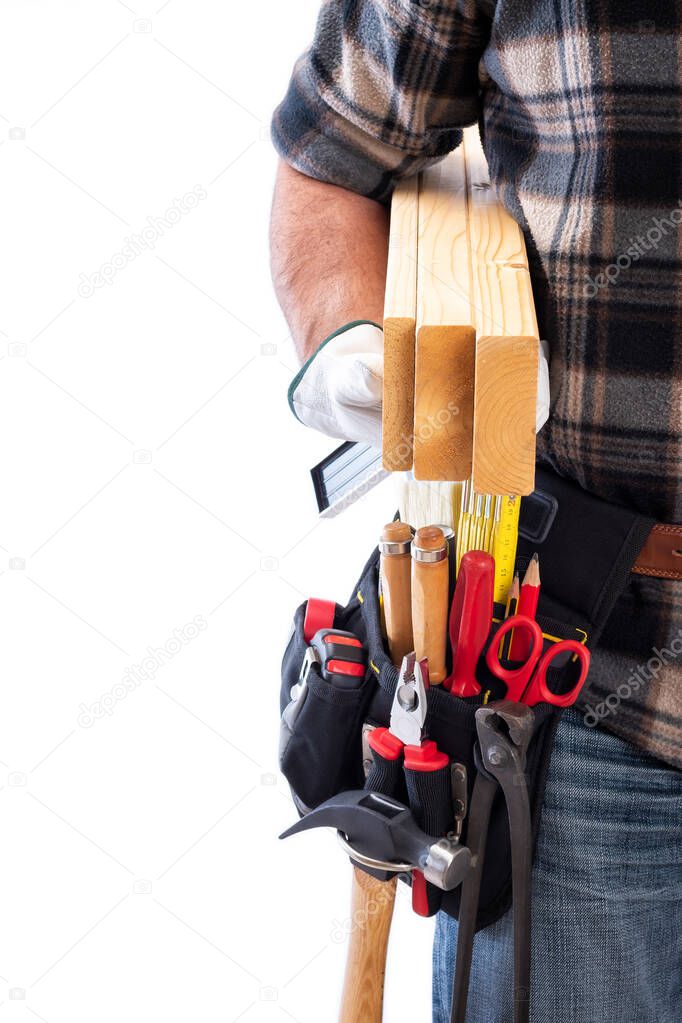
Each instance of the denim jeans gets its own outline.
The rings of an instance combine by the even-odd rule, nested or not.
[[[532,988],[531,1019],[534,1023],[680,1023],[682,1019],[682,773],[668,768],[607,732],[586,727],[579,713],[568,710],[560,723],[548,781],[533,876]],[[513,951],[511,913],[477,935],[466,1023],[509,1023],[512,1019],[512,977]],[[433,961],[433,1023],[448,1023],[458,924],[442,913],[437,917]]]

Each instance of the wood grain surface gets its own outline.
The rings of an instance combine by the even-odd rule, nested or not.
[[[402,471],[412,468],[413,454],[414,388],[417,288],[418,200],[419,178],[415,176],[398,183],[392,197],[384,318],[384,373],[382,427],[382,459],[384,468],[390,471]]]
[[[535,438],[535,410],[537,395],[538,329],[524,237],[518,225],[504,207],[491,187],[487,164],[476,126],[465,130],[463,143],[466,163],[473,315],[477,336],[475,367],[472,468],[473,486],[477,493],[528,495],[534,488],[536,443]]]
[[[393,664],[400,667],[404,657],[414,649],[412,628],[411,585],[411,555],[409,549],[403,553],[381,553],[379,569],[382,599],[389,653]],[[398,521],[385,524],[380,540],[391,543],[411,542],[412,536],[410,527],[407,522]]]
[[[393,912],[397,881],[395,877],[386,882],[380,881],[358,868],[353,869],[353,879],[351,913],[352,927],[349,942],[339,1023],[382,1023],[383,999],[388,941]]]
[[[470,249],[472,272],[471,294],[473,315],[477,336],[498,336],[539,337],[525,242],[521,229],[502,204],[491,185],[486,159],[479,138],[478,127],[465,128],[463,144],[466,162]]]
[[[417,334],[415,376],[414,453],[414,475],[417,480],[460,481],[471,474],[475,333],[472,317],[466,179],[462,147],[435,166],[423,172],[419,195],[418,265],[417,280]]]
[[[449,569],[447,557],[439,562],[422,562],[413,557],[411,586],[412,594],[412,621],[414,645],[417,660],[428,658],[429,680],[431,684],[441,684],[446,676],[446,653],[447,623],[449,604]],[[417,547],[433,551],[445,548],[445,537],[438,527],[429,526],[418,529],[413,542],[413,552]]]
[[[526,495],[534,490],[536,441],[535,426],[535,412],[537,385],[538,347],[536,338],[498,337],[484,337],[477,340],[476,377],[474,415],[474,455],[473,488],[478,493]]]

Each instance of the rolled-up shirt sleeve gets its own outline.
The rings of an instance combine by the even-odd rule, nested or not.
[[[489,38],[490,20],[484,9],[491,5],[472,0],[324,0],[312,45],[297,61],[285,96],[272,118],[272,138],[277,151],[291,166],[307,175],[385,202],[396,180],[414,174],[458,146],[462,127],[477,120],[479,109],[478,63]]]

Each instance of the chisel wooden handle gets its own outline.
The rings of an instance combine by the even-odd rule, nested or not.
[[[388,941],[393,912],[397,879],[393,878],[388,881],[380,881],[358,868],[354,868],[352,892],[351,927],[339,1023],[382,1023],[384,983]]]
[[[385,622],[390,656],[394,665],[400,666],[404,657],[413,650],[411,594],[411,564],[410,549],[413,532],[407,523],[396,521],[388,524],[383,528],[380,541],[380,574]]]
[[[441,684],[446,676],[446,639],[449,587],[447,544],[442,530],[434,525],[418,529],[412,545],[412,620],[415,652],[417,659],[428,658],[430,684]]]

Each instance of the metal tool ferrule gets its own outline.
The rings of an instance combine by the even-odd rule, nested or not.
[[[381,540],[378,545],[380,555],[388,556],[409,554],[412,546],[411,541],[398,541],[400,542],[386,541]]]
[[[415,561],[423,563],[437,563],[446,560],[448,555],[447,546],[441,548],[436,550],[426,550],[413,544],[412,547],[412,556]]]

